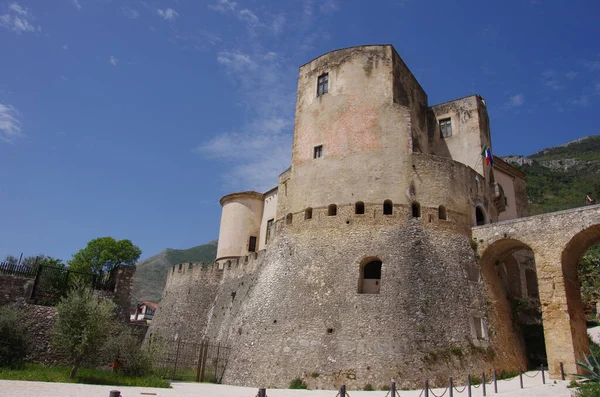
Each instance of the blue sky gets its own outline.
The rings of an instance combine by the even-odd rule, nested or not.
[[[0,0],[0,256],[42,253],[67,260],[93,238],[104,236],[130,239],[143,250],[143,259],[167,248],[188,248],[217,238],[220,215],[219,197],[227,193],[249,189],[266,190],[276,185],[277,175],[289,166],[298,67],[325,52],[354,45],[392,43],[428,93],[430,105],[476,93],[484,96],[489,108],[495,155],[528,154],[584,136],[597,134],[600,97],[600,2],[594,0],[448,1],[408,0],[373,1],[311,0],[268,1],[250,0],[131,0]]]

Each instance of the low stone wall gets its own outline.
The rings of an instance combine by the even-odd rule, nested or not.
[[[34,281],[33,279],[20,276],[6,275],[0,275],[0,306],[15,302],[20,298],[23,299],[28,299],[30,296]]]

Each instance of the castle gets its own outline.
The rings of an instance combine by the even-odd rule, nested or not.
[[[515,370],[528,364],[522,335],[511,319],[510,306],[504,293],[493,294],[494,288],[501,288],[503,270],[506,294],[525,294],[536,286],[517,268],[514,275],[503,262],[516,248],[489,265],[503,268],[490,279],[483,278],[479,263],[481,248],[473,237],[473,228],[527,216],[524,174],[491,154],[490,124],[485,100],[477,94],[430,107],[426,93],[391,45],[367,45],[331,51],[300,67],[299,74],[291,167],[280,175],[277,186],[265,193],[249,191],[224,195],[216,264],[180,264],[171,268],[158,312],[149,330],[180,340],[197,341],[207,338],[231,345],[232,351],[223,379],[224,383],[256,386],[287,387],[292,378],[301,377],[312,387],[333,388],[343,383],[361,389],[365,384],[384,385],[393,377],[406,386],[419,384],[425,378],[444,383],[449,375],[462,376],[488,368]]]

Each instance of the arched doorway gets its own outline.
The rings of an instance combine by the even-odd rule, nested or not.
[[[564,249],[561,256],[561,264],[570,325],[574,356],[576,360],[580,360],[589,353],[589,347],[584,306],[582,298],[581,283],[579,276],[578,268],[585,253],[596,244],[600,242],[600,223],[587,228],[573,236]]]
[[[512,356],[511,361],[530,368],[536,368],[547,362],[544,337],[544,333],[534,253],[529,246],[518,240],[506,238],[497,241],[486,248],[481,259],[481,274],[486,290],[486,296],[494,310],[490,310],[488,321],[498,333],[497,338],[504,344],[494,346]]]

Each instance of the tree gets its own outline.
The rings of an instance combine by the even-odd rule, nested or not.
[[[89,273],[100,274],[104,272],[108,272],[120,266],[135,265],[141,254],[141,250],[130,241],[126,239],[118,241],[111,237],[102,237],[90,241],[85,248],[76,253],[68,263],[69,269]]]
[[[13,367],[22,364],[28,351],[29,341],[28,329],[29,323],[24,312],[12,306],[4,306],[0,308],[0,367],[5,366]]]
[[[584,306],[589,306],[594,303],[600,301],[600,244],[597,244],[589,249],[583,256],[578,267],[579,278],[581,285],[581,289],[582,299]]]
[[[55,258],[42,254],[35,256],[28,256],[22,259],[20,263],[21,265],[30,267],[34,268],[40,265],[50,266],[57,267],[65,267],[61,259]],[[17,265],[19,262],[19,258],[9,255],[5,258],[4,262],[8,263],[12,265]]]
[[[53,331],[53,344],[67,354],[72,364],[72,369],[70,373],[70,378],[74,378],[79,368],[84,360],[99,352],[104,345],[116,322],[114,311],[116,306],[112,301],[95,296],[90,288],[78,283],[57,305],[57,319]]]

